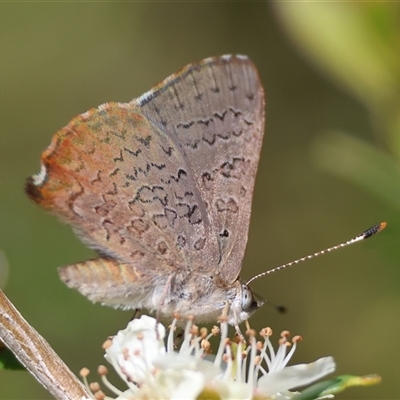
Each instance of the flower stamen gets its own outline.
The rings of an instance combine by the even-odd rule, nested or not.
[[[209,334],[207,329],[195,326],[193,316],[187,320],[181,345],[178,351],[174,351],[175,333],[178,317],[172,321],[165,345],[164,340],[166,335],[164,325],[151,318],[143,315],[140,319],[131,321],[127,328],[102,344],[106,351],[106,358],[114,367],[119,376],[123,379],[128,387],[125,391],[118,390],[108,379],[107,367],[99,366],[98,371],[103,384],[121,400],[131,399],[136,400],[182,398],[194,399],[201,398],[236,398],[240,400],[251,398],[254,396],[276,398],[283,391],[292,397],[288,390],[296,384],[304,382],[304,372],[302,378],[297,380],[292,371],[304,371],[303,365],[296,369],[286,366],[293,354],[301,337],[296,335],[290,342],[290,333],[284,330],[280,336],[278,349],[275,351],[270,339],[273,330],[265,328],[260,331],[263,341],[257,341],[256,331],[252,329],[247,330],[249,346],[239,335],[231,341],[228,336],[228,322],[225,314],[219,318],[220,327],[214,326]],[[328,357],[312,364],[311,380],[314,374],[320,378],[334,369],[334,361]],[[212,363],[204,356],[210,352],[210,338],[219,334],[219,343],[215,359]],[[90,385],[90,392],[93,399],[108,400],[96,382]],[[88,369],[82,369],[81,375],[87,387]],[[310,380],[310,372],[307,372],[308,383]]]

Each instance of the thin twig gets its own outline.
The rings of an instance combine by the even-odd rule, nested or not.
[[[21,363],[56,399],[68,400],[76,400],[90,397],[85,387],[54,351],[43,337],[32,327],[31,327],[0,289],[0,338],[15,355]]]

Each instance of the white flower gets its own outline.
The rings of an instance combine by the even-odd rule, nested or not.
[[[241,340],[233,344],[228,338],[228,324],[222,316],[220,322],[221,328],[214,327],[211,334],[204,328],[199,331],[190,319],[186,325],[183,341],[179,349],[174,352],[174,332],[177,319],[173,321],[165,346],[164,344],[165,328],[153,318],[143,316],[130,322],[125,330],[121,331],[106,344],[106,358],[113,366],[129,388],[122,392],[112,386],[105,376],[107,372],[104,366],[99,369],[104,383],[117,394],[117,400],[140,399],[193,399],[210,397],[224,399],[252,399],[253,397],[280,400],[289,399],[295,395],[290,389],[308,384],[332,372],[336,368],[332,357],[324,357],[311,364],[303,364],[287,367],[288,362],[292,356],[300,338],[296,336],[290,343],[287,332],[282,333],[278,350],[275,351],[269,339],[273,332],[268,327],[260,332],[265,342],[257,342],[255,332],[249,330],[250,345],[246,348]],[[208,361],[209,342],[210,336],[220,335],[220,344],[213,361]],[[98,384],[92,384],[91,389],[97,397],[107,399],[101,392]]]
[[[259,392],[268,397],[278,398],[290,398],[289,389],[307,385],[333,372],[336,366],[333,357],[323,357],[312,363],[308,364],[301,364],[287,367],[288,362],[294,353],[298,342],[302,338],[298,337],[294,337],[292,341],[293,346],[287,341],[288,332],[282,332],[281,337],[280,344],[277,352],[275,352],[269,338],[272,334],[267,330],[263,330],[262,333],[265,338],[261,354],[268,367],[268,372],[263,370],[263,375],[258,379],[256,385]],[[266,354],[268,349],[269,355]]]
[[[154,369],[153,362],[156,358],[165,353],[166,349],[164,344],[165,328],[162,324],[156,323],[155,319],[144,315],[139,319],[134,319],[130,321],[126,329],[119,331],[117,335],[113,337],[111,346],[107,347],[105,357],[114,367],[120,376],[124,379],[128,376],[131,381],[138,383],[143,382],[148,374]]]

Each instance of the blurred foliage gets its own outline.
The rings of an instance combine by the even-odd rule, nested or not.
[[[6,284],[8,278],[9,272],[9,266],[8,261],[5,254],[1,249],[0,251],[0,288],[4,288]]]
[[[254,197],[249,241],[242,272],[243,279],[346,239],[382,220],[388,220],[388,228],[372,239],[253,283],[253,290],[273,303],[286,305],[288,312],[282,316],[266,306],[251,317],[252,328],[271,326],[276,334],[285,329],[305,337],[294,358],[294,364],[329,354],[335,358],[339,374],[349,373],[363,375],[375,372],[382,376],[382,384],[376,387],[351,389],[339,395],[342,399],[392,398],[398,387],[397,358],[400,344],[388,338],[388,331],[394,338],[400,334],[400,320],[396,317],[400,308],[398,254],[400,227],[398,208],[399,166],[399,7],[397,3],[359,2],[316,3],[274,2],[134,2],[63,2],[2,2],[0,6],[0,233],[0,245],[11,265],[5,291],[22,314],[49,342],[74,372],[86,365],[93,370],[103,362],[101,342],[127,324],[131,313],[94,305],[59,281],[56,267],[86,259],[93,255],[73,234],[71,229],[29,202],[22,190],[26,177],[38,171],[40,153],[50,143],[51,135],[76,115],[107,101],[128,101],[188,63],[218,54],[235,53],[248,54],[257,66],[266,91],[267,103],[267,126]],[[0,399],[41,399],[50,397],[30,375],[1,370]],[[346,180],[325,173],[310,161],[310,148],[319,165]]]
[[[25,372],[25,369],[15,356],[13,352],[6,347],[1,341],[0,343],[0,369],[19,370],[24,370]]]
[[[377,140],[384,149],[378,149],[375,143],[369,143],[364,140],[355,140],[351,134],[334,132],[320,137],[314,147],[315,159],[326,169],[355,182],[392,206],[400,207],[400,84],[400,3],[374,2],[329,2],[302,4],[278,2],[275,6],[288,32],[301,51],[305,54],[331,77],[355,96],[368,108],[375,130]]]

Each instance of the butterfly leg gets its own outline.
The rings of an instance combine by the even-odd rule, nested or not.
[[[245,340],[244,336],[241,331],[238,325],[235,325],[235,327],[236,335],[239,336],[240,339],[244,341],[242,342],[245,342]]]
[[[247,331],[251,329],[250,324],[247,318],[245,321],[246,329]]]
[[[183,340],[184,333],[184,329],[182,328],[180,328],[178,333],[176,335],[174,341],[174,349],[177,349],[179,347]]]
[[[238,325],[235,325],[236,334],[238,335],[243,342],[246,342],[244,335],[242,334],[240,329]],[[248,320],[246,318],[245,322],[246,328],[246,332],[250,330],[251,328]]]
[[[134,318],[135,319],[139,318],[141,314],[141,310],[140,308],[136,308],[130,320],[131,322]]]
[[[174,278],[174,275],[170,275],[168,278],[160,298],[159,304],[156,313],[156,326],[159,323],[161,315],[161,310],[167,296],[172,286],[172,282]],[[157,340],[159,339],[158,335],[158,325],[156,328],[157,336]]]

